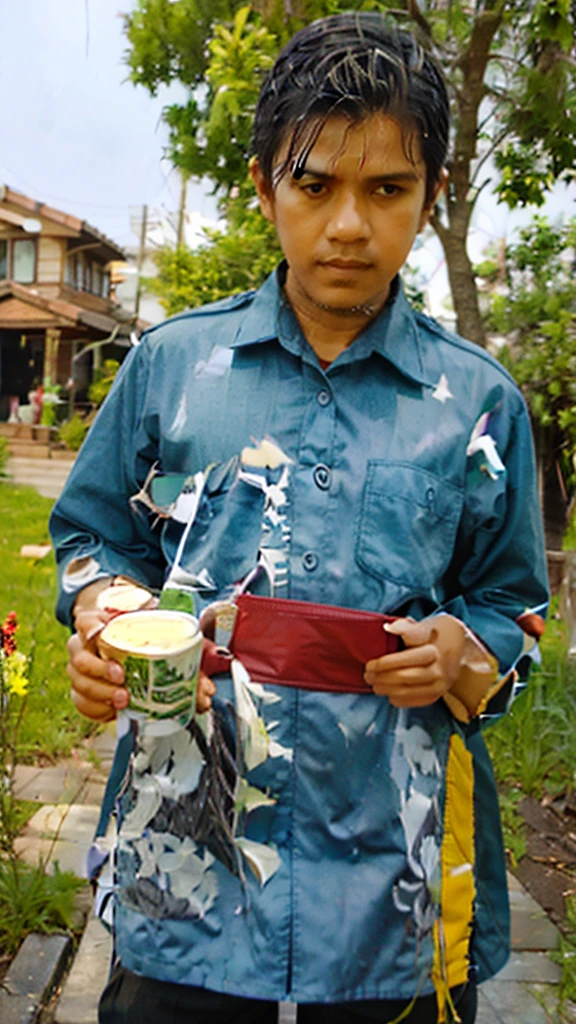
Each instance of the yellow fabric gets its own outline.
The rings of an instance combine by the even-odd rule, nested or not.
[[[440,916],[434,931],[435,953],[433,978],[436,989],[439,1009],[438,1024],[446,1021],[446,1006],[450,1007],[453,1020],[458,1020],[450,1000],[449,989],[466,982],[468,974],[470,940],[475,894],[473,867],[474,859],[473,765],[472,758],[460,736],[451,736],[446,775],[446,794],[441,864],[442,880]]]

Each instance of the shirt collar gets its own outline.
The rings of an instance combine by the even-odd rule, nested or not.
[[[433,387],[434,383],[424,365],[423,350],[426,344],[419,329],[414,312],[406,300],[400,279],[396,278],[392,284],[392,297],[378,316],[338,358],[338,366],[366,358],[373,353],[377,353],[395,366],[401,373],[417,383]],[[293,353],[303,355],[307,345],[296,319],[284,297],[278,274],[284,269],[282,264],[268,278],[257,292],[242,321],[232,345],[238,347],[277,339]]]

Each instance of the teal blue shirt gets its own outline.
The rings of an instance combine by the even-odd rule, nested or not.
[[[546,603],[546,571],[529,420],[522,397],[504,369],[485,352],[411,310],[400,288],[378,318],[324,371],[304,337],[274,273],[259,291],[186,313],[149,330],[124,364],[53,512],[51,525],[61,576],[59,616],[67,622],[77,589],[100,576],[126,574],[159,589],[180,543],[184,526],[172,503],[133,501],[154,468],[173,498],[192,475],[209,470],[196,520],[183,547],[182,565],[192,579],[203,581],[202,600],[218,597],[253,570],[264,547],[275,550],[273,591],[277,596],[421,617],[445,609],[469,624],[508,671],[520,657],[525,639],[517,617]],[[461,731],[443,704],[400,712],[378,696],[303,692],[289,687],[268,687],[275,704],[253,699],[276,751],[251,770],[246,767],[230,677],[220,677],[209,740],[196,725],[191,731],[190,763],[204,764],[204,774],[174,788],[174,768],[184,741],[151,754],[139,738],[119,811],[124,823],[138,806],[139,836],[129,827],[117,850],[116,930],[119,953],[127,967],[150,976],[263,998],[311,1001],[409,997],[431,991],[432,925],[438,914],[438,855],[443,843],[444,773],[450,736]],[[507,956],[506,893],[495,793],[481,738],[475,736],[476,806],[484,818],[476,839],[476,896],[471,954],[484,978],[499,968]],[[241,448],[269,436],[290,459],[283,481],[280,512],[267,520],[263,491],[243,492],[237,483]],[[262,885],[242,849],[244,839],[272,852],[274,871]],[[240,776],[269,801],[234,811]],[[206,796],[219,778],[217,810],[206,811]],[[424,807],[421,819],[407,820],[406,806]],[[143,792],[152,793],[148,819],[143,809]]]

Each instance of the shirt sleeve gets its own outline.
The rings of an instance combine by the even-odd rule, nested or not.
[[[99,578],[125,574],[152,588],[162,587],[165,565],[158,535],[151,530],[146,510],[129,500],[138,492],[157,458],[157,444],[146,409],[149,381],[149,359],[146,344],[142,342],[124,361],[111,390],[80,451],[62,494],[54,506],[50,521],[50,530],[57,558],[59,590],[56,616],[66,624],[71,624],[71,612],[78,591]]]
[[[515,389],[502,398],[485,417],[485,429],[489,442],[474,452],[469,447],[465,505],[455,554],[449,575],[454,596],[443,608],[467,624],[496,657],[503,675],[510,674],[524,654],[530,642],[519,621],[530,612],[537,616],[545,616],[548,600],[546,560],[531,429],[527,410],[519,393]],[[492,462],[485,454],[497,453]]]

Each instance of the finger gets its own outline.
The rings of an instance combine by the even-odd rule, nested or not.
[[[396,683],[392,685],[380,682],[374,685],[372,689],[377,696],[386,697],[394,706],[423,706],[433,703],[445,694],[448,688],[448,684],[445,678],[441,677],[426,682],[412,680],[406,683]]]
[[[74,617],[74,626],[84,645],[89,645],[95,650],[96,638],[112,616],[106,611],[94,609],[90,609],[77,612]]]
[[[366,663],[365,668],[365,679],[367,674],[371,676],[417,666],[426,666],[438,661],[438,651],[434,644],[424,644],[424,645],[381,656]]]
[[[106,661],[100,657],[95,648],[86,647],[80,635],[76,633],[68,640],[67,648],[71,664],[77,672],[83,675],[98,679],[104,679],[116,685],[122,685],[124,681],[124,671],[121,665],[114,661]]]
[[[107,722],[113,720],[116,716],[116,710],[109,704],[91,701],[76,689],[72,688],[71,693],[72,701],[79,712],[86,717],[94,721],[103,722]]]
[[[427,707],[437,702],[443,696],[445,691],[437,692],[426,689],[425,690],[407,691],[405,693],[395,696],[389,696],[388,699],[391,705],[398,708],[410,708]]]
[[[441,693],[445,691],[447,687],[446,681],[442,675],[436,674],[429,677],[415,676],[405,679],[395,679],[391,680],[382,678],[368,684],[377,695],[391,698],[395,696],[407,694],[413,692],[436,689]]]
[[[86,675],[79,671],[71,661],[67,666],[66,671],[71,681],[73,690],[80,698],[92,703],[102,704],[112,708],[127,702],[123,697],[119,698],[114,696],[119,690],[122,694],[127,693],[126,687],[119,687],[115,684],[104,679]]]
[[[390,687],[399,686],[422,685],[429,685],[444,677],[444,673],[440,662],[436,660],[432,663],[425,665],[413,665],[390,672],[381,672],[373,674],[373,684],[386,685]]]
[[[120,711],[124,710],[129,706],[130,700],[130,694],[127,687],[126,686],[115,689],[113,695],[112,700],[113,706],[116,711]]]
[[[199,675],[196,702],[196,711],[201,714],[210,709],[212,702],[212,697],[216,694],[217,690],[216,686],[211,678],[201,671]]]
[[[435,632],[434,625],[428,620],[424,620],[417,622],[408,618],[401,618],[390,623],[386,623],[384,627],[385,631],[390,634],[400,636],[407,647],[411,647],[418,646],[429,643]]]

